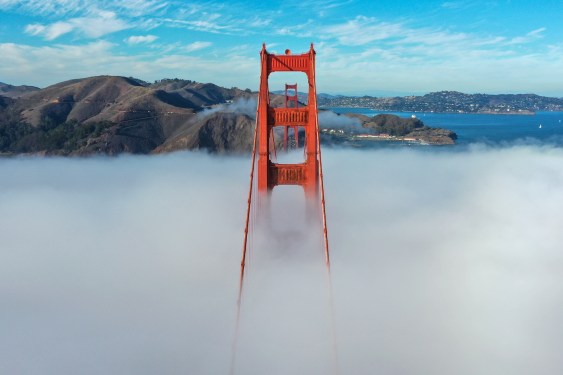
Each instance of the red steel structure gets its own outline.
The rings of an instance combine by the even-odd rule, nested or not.
[[[253,192],[255,171],[257,173],[258,211],[263,211],[274,188],[281,185],[297,185],[303,187],[309,206],[315,208],[322,222],[325,262],[328,273],[329,290],[332,290],[330,279],[330,264],[326,218],[321,150],[319,140],[319,131],[315,76],[315,51],[312,43],[308,52],[294,55],[287,49],[283,55],[269,53],[264,43],[261,52],[261,74],[257,113],[252,155],[252,162],[242,257],[240,274],[235,336],[234,335],[230,374],[234,374],[236,352],[245,269],[251,212],[251,207],[254,197]],[[303,72],[308,78],[308,100],[306,106],[298,107],[297,85],[286,85],[286,107],[275,108],[271,106],[268,79],[272,72]],[[282,164],[275,162],[275,148],[274,131],[275,127],[283,127],[286,135],[288,127],[294,127],[296,142],[298,142],[297,128],[304,128],[304,147],[305,159],[302,163]],[[336,346],[333,321],[333,336],[335,372],[338,373]],[[295,95],[288,95],[289,88],[295,90]],[[269,220],[267,215],[260,215],[261,219]],[[330,304],[332,309],[332,291]],[[335,316],[331,310],[332,320]]]
[[[269,193],[276,185],[299,185],[303,187],[308,198],[312,199],[318,197],[320,175],[319,170],[319,140],[316,95],[315,72],[315,52],[312,45],[307,53],[296,55],[287,50],[285,55],[277,55],[268,53],[264,44],[261,54],[261,73],[257,120],[258,132],[258,192],[262,195]],[[270,106],[270,99],[268,79],[272,72],[302,72],[307,75],[309,88],[308,104],[304,107],[286,108],[274,108]],[[273,129],[279,127],[303,127],[305,131],[305,149],[306,157],[304,163],[296,164],[277,164],[272,161],[274,152],[272,139],[274,134]]]
[[[323,232],[326,266],[330,267],[323,178],[321,149],[319,139],[319,130],[315,75],[315,57],[316,53],[312,43],[309,51],[303,54],[293,55],[289,49],[285,51],[285,55],[272,54],[268,52],[264,43],[261,53],[261,69],[260,86],[252,156],[252,164],[246,221],[241,269],[241,285],[243,276],[247,249],[250,215],[251,210],[255,164],[257,169],[257,180],[258,200],[267,200],[275,186],[284,185],[298,185],[303,187],[307,200],[320,209],[319,213],[321,217]],[[272,72],[302,72],[306,74],[308,82],[308,101],[306,106],[298,107],[275,108],[270,105],[270,95],[268,81],[269,77]],[[305,159],[303,163],[289,164],[275,163],[274,127],[303,127],[305,131],[304,147]],[[295,83],[295,93],[297,97],[297,87]]]
[[[287,108],[292,107],[297,108],[298,106],[298,91],[297,84],[286,84],[285,87],[285,107]],[[293,95],[289,93],[289,90],[293,90],[294,94]],[[293,105],[292,106],[289,104],[293,103]]]

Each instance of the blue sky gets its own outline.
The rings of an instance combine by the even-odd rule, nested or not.
[[[28,84],[42,87],[65,80],[103,74],[132,76],[149,81],[175,77],[215,83],[224,86],[257,89],[259,77],[259,52],[264,41],[270,51],[280,53],[288,48],[296,53],[307,51],[313,41],[317,52],[317,83],[319,92],[348,94],[399,95],[418,94],[442,90],[454,90],[471,93],[533,93],[563,97],[563,3],[559,0],[545,0],[540,3],[525,0],[471,1],[363,1],[359,0],[213,1],[101,0],[0,0],[0,81],[13,84]]]

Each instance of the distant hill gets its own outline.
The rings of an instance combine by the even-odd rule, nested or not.
[[[381,98],[368,96],[356,97],[351,96],[325,97],[318,97],[318,105],[322,107],[349,107],[370,108],[375,110],[388,111],[417,112],[462,113],[501,114],[532,114],[538,111],[563,111],[563,99],[546,97],[533,94],[503,94],[499,95],[479,94],[468,94],[452,91],[442,91],[427,94],[422,96],[390,97]]]
[[[226,102],[241,97],[247,97],[251,95],[251,90],[241,90],[237,88],[233,88],[229,89],[221,87],[211,83],[200,83],[188,80],[161,80],[148,87],[155,90],[160,90],[182,98],[200,107],[204,107]]]
[[[15,86],[8,84],[0,82],[0,96],[12,98],[18,98],[30,92],[39,90],[39,88],[32,86],[20,85],[22,86]]]
[[[342,95],[335,95],[324,93],[318,93],[317,96],[318,98],[329,99],[336,99],[344,96]]]

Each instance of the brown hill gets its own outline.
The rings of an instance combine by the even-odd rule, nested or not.
[[[108,76],[100,76],[63,82],[26,95],[16,100],[0,96],[0,151],[16,153],[27,152],[43,152],[59,154],[85,154],[96,153],[117,154],[122,152],[139,153],[149,153],[168,141],[161,149],[173,148],[171,138],[178,141],[179,137],[194,133],[194,138],[185,145],[190,148],[208,148],[215,151],[244,147],[244,143],[234,135],[219,135],[221,131],[228,133],[240,128],[241,121],[251,121],[243,117],[238,119],[231,115],[213,116],[205,123],[194,113],[201,112],[204,108],[232,102],[239,98],[249,98],[253,96],[252,91],[235,88],[228,89],[213,85],[184,80],[164,80],[151,84],[131,78]]]
[[[197,104],[161,90],[155,90],[144,86],[133,80],[122,77],[101,76],[90,78],[68,81],[54,85],[28,95],[18,101],[16,106],[22,109],[21,114],[21,120],[37,127],[43,122],[60,123],[73,120],[81,123],[91,121],[95,122],[104,121],[111,121],[117,123],[155,115],[155,112],[172,112],[179,111],[184,114],[190,114],[201,108]]]

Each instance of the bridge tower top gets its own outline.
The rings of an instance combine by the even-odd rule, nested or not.
[[[312,198],[318,197],[320,177],[319,156],[320,151],[319,138],[315,75],[315,57],[316,53],[312,43],[308,52],[300,54],[294,54],[288,49],[282,54],[269,53],[264,43],[261,53],[261,74],[257,116],[258,138],[258,191],[263,194],[269,192],[277,185],[299,185],[303,187],[307,197]],[[308,86],[308,100],[306,106],[298,107],[299,106],[289,107],[287,101],[289,100],[297,102],[297,85],[286,85],[286,108],[272,108],[270,101],[270,89],[268,83],[269,75],[275,72],[302,72],[307,76]],[[279,164],[275,162],[275,140],[273,131],[275,127],[298,127],[304,129],[305,159],[303,163],[289,164]],[[295,98],[288,98],[287,89],[295,89]]]
[[[285,84],[285,107],[287,108],[291,107],[296,108],[299,106],[298,91],[298,87],[297,83],[295,84]],[[291,94],[291,93],[293,89],[294,94]]]

